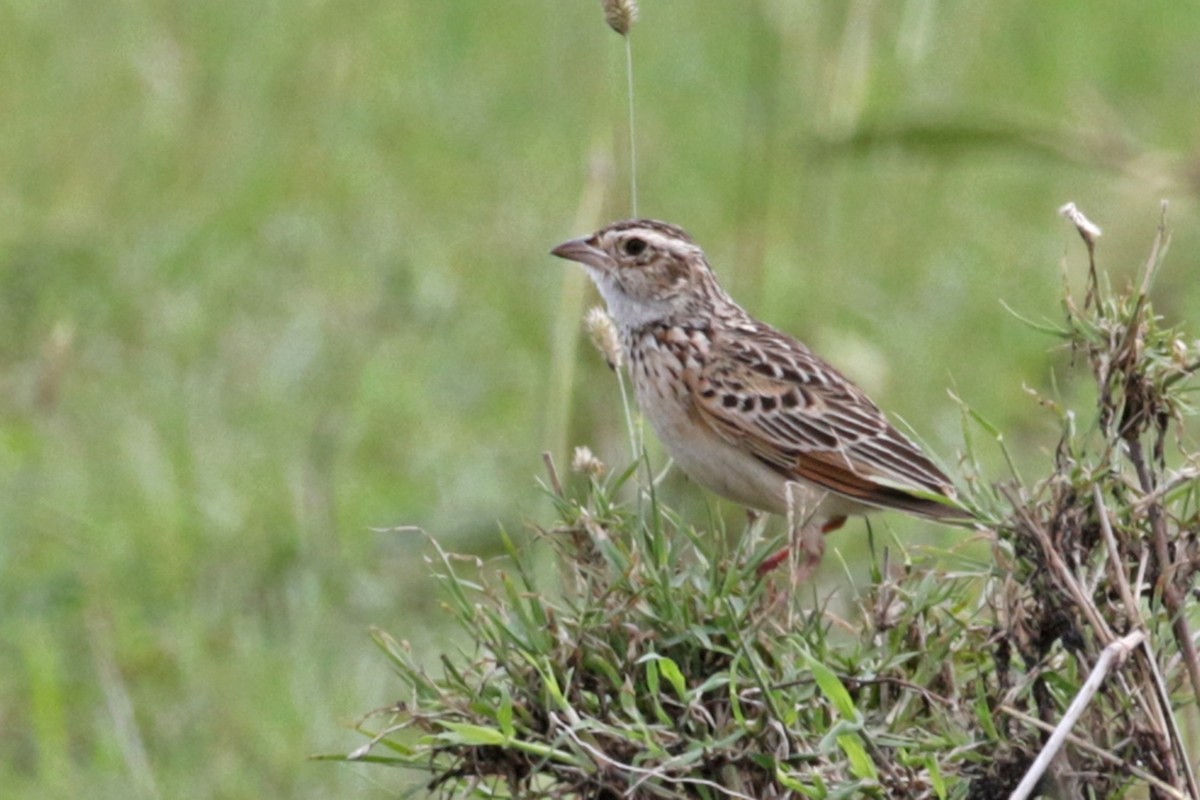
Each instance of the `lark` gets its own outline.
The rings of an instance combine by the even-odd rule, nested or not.
[[[719,284],[701,247],[681,228],[655,219],[616,221],[587,237],[569,240],[552,249],[552,254],[581,264],[597,286],[616,325],[639,406],[671,457],[695,482],[746,507],[789,517],[800,556],[798,578],[806,577],[819,564],[824,550],[824,535],[841,527],[849,517],[888,508],[935,520],[962,521],[967,514],[956,504],[953,483],[910,439],[892,426],[880,408],[857,386],[795,338],[751,317]],[[764,572],[786,557],[786,550],[763,563]]]

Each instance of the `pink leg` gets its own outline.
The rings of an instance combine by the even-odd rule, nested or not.
[[[824,535],[839,529],[846,523],[847,517],[843,515],[830,518],[820,526],[807,526],[798,533],[800,551],[805,557],[799,568],[797,576],[798,581],[807,579],[821,562],[825,548]],[[790,548],[785,547],[762,562],[756,571],[759,577],[773,570],[789,556]]]

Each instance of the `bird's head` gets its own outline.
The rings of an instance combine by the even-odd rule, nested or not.
[[[642,219],[618,222],[608,225],[590,236],[567,241],[554,248],[551,254],[582,264],[599,289],[617,325],[629,329],[636,329],[648,324],[670,321],[693,313],[699,307],[724,295],[717,285],[701,248],[679,227],[659,221]]]

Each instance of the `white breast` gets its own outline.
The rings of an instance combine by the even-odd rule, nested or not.
[[[785,479],[756,459],[726,443],[691,416],[689,399],[679,376],[684,366],[668,351],[656,349],[647,354],[641,362],[632,364],[637,400],[646,418],[672,458],[691,478],[713,492],[751,508],[781,514],[786,513]]]

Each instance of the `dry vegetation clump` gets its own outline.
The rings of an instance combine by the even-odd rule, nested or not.
[[[980,478],[968,435],[965,488],[990,551],[977,556],[941,552],[918,561],[897,546],[877,549],[869,585],[858,587],[852,615],[835,615],[809,591],[786,592],[786,575],[758,580],[755,567],[779,546],[756,522],[744,534],[688,524],[660,504],[639,463],[615,475],[588,453],[576,458],[578,472],[564,485],[552,468],[548,488],[559,521],[522,548],[511,542],[504,566],[446,553],[434,542],[433,571],[444,586],[449,613],[473,647],[441,657],[438,668],[383,632],[376,635],[399,675],[401,700],[363,721],[370,742],[344,758],[421,769],[428,791],[439,797],[598,798],[1006,798],[1010,796],[1200,798],[1189,761],[1200,745],[1180,732],[1189,718],[1194,731],[1200,676],[1193,640],[1200,462],[1186,426],[1194,416],[1188,393],[1200,352],[1154,314],[1148,296],[1167,244],[1161,229],[1137,284],[1114,292],[1091,260],[1094,238],[1077,219],[1090,253],[1086,294],[1080,302],[1066,293],[1063,324],[1043,328],[1060,338],[1095,385],[1095,407],[1074,411],[1057,399],[1038,398],[1061,422],[1063,432],[1042,480],[990,482]],[[559,568],[554,580],[536,580],[532,558],[545,544],[555,549]],[[969,433],[994,431],[968,411]]]
[[[1081,303],[1067,292],[1063,302],[1065,324],[1050,331],[1070,348],[1073,362],[1088,369],[1095,390],[1096,408],[1082,428],[1079,414],[1046,397],[1041,403],[1059,416],[1063,428],[1049,475],[1030,488],[1018,481],[994,487],[1001,515],[995,522],[1002,588],[994,594],[997,621],[995,694],[990,704],[1004,721],[1001,733],[1014,752],[1035,753],[1051,729],[1067,732],[1060,720],[1091,671],[1098,683],[1098,691],[1067,717],[1068,746],[1049,766],[1048,776],[1061,797],[1122,797],[1134,785],[1149,786],[1151,797],[1199,797],[1192,761],[1200,742],[1184,740],[1174,711],[1184,708],[1195,722],[1200,673],[1192,631],[1196,613],[1186,607],[1200,566],[1199,457],[1188,424],[1195,416],[1187,385],[1200,365],[1196,343],[1188,345],[1181,331],[1165,325],[1153,311],[1148,295],[1169,243],[1161,225],[1137,284],[1115,293],[1095,267],[1095,243],[1100,231],[1070,205],[1063,211],[1076,225],[1088,247],[1087,289]]]

